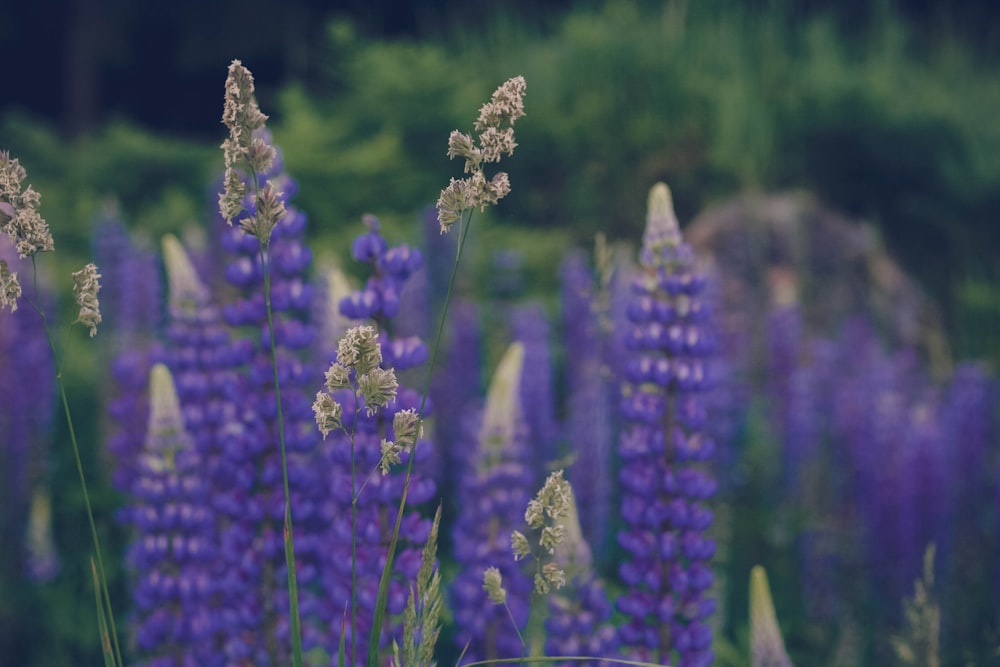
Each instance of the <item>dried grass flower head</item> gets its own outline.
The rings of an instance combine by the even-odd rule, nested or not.
[[[79,307],[79,315],[76,322],[81,323],[89,328],[91,338],[97,334],[97,326],[102,320],[97,294],[101,287],[99,280],[101,276],[95,264],[89,263],[80,270],[72,273],[74,284],[73,289],[76,302]]]
[[[23,292],[16,272],[11,272],[7,263],[5,260],[0,260],[0,309],[9,307],[12,313],[17,310],[17,301]]]
[[[238,60],[234,60],[229,68],[225,89],[224,110],[222,120],[231,133],[222,145],[225,163],[224,190],[219,196],[220,213],[229,224],[245,212],[239,221],[242,228],[266,246],[274,228],[286,213],[281,193],[270,179],[260,186],[257,179],[271,170],[277,152],[270,143],[265,128],[266,115],[261,112],[254,97],[253,74]],[[252,188],[252,201],[247,203],[248,181]]]
[[[516,145],[513,126],[516,120],[525,115],[523,100],[526,88],[525,79],[520,75],[505,82],[493,94],[490,101],[482,106],[474,126],[478,136],[478,145],[470,135],[454,130],[449,137],[447,156],[452,159],[459,157],[465,158],[464,173],[471,175],[463,179],[451,179],[449,184],[441,193],[437,203],[438,219],[442,233],[447,233],[464,211],[477,206],[483,209],[487,206],[495,204],[511,191],[508,173],[500,171],[488,179],[483,168],[485,163],[499,162],[503,154],[512,155]]]
[[[17,159],[12,159],[7,151],[0,151],[0,231],[8,235],[13,243],[19,256],[23,259],[31,256],[38,252],[50,251],[54,250],[54,242],[47,223],[37,211],[41,196],[29,185],[23,187],[26,172]]]

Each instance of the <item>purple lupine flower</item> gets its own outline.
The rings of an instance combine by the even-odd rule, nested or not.
[[[148,431],[138,465],[139,474],[133,481],[131,492],[134,503],[124,513],[135,532],[127,560],[134,575],[133,591],[135,608],[133,620],[136,648],[141,664],[159,667],[185,667],[189,665],[222,665],[221,659],[211,643],[216,620],[207,603],[213,592],[212,564],[216,555],[212,540],[215,525],[208,507],[209,490],[200,472],[201,459],[184,427],[180,406],[169,370],[163,364],[156,364],[150,374],[150,415]]]
[[[323,574],[324,599],[336,649],[340,639],[342,623],[346,633],[345,640],[348,664],[365,665],[367,642],[372,629],[378,586],[392,534],[394,514],[402,497],[405,476],[399,471],[384,475],[374,473],[382,458],[381,440],[395,440],[393,417],[397,411],[421,409],[421,397],[415,390],[399,385],[396,396],[386,407],[371,411],[359,404],[349,390],[340,389],[334,397],[343,407],[342,420],[345,430],[334,430],[327,439],[327,456],[332,473],[327,479],[332,492],[326,516],[328,522],[327,559],[331,566]],[[364,289],[352,293],[340,300],[341,315],[356,320],[372,320],[378,325],[382,368],[401,372],[426,363],[429,351],[418,336],[395,337],[388,332],[400,308],[400,298],[410,277],[423,266],[420,251],[405,245],[390,247],[381,234],[377,217],[364,217],[366,231],[352,243],[353,258],[372,267]],[[397,550],[387,607],[390,617],[402,613],[410,585],[420,565],[421,549],[431,525],[415,508],[433,498],[437,487],[424,471],[432,454],[430,442],[420,439],[413,454],[402,453],[402,463],[408,463],[410,455],[416,456],[407,499],[408,510],[400,529],[401,547]],[[357,537],[358,608],[352,611],[352,538]],[[393,620],[380,638],[384,645],[398,632],[400,624]],[[357,495],[357,526],[352,525],[352,498]],[[423,412],[429,414],[429,402]],[[356,616],[357,628],[351,627]]]
[[[249,661],[259,666],[287,663],[290,658],[289,604],[283,534],[285,504],[272,353],[265,301],[261,249],[258,239],[240,228],[226,226],[220,218],[221,244],[231,257],[224,270],[225,279],[240,291],[237,299],[223,307],[223,318],[232,326],[246,328],[253,351],[246,368],[247,391],[240,396],[235,411],[237,418],[226,423],[222,448],[231,473],[224,511],[231,519],[221,536],[221,551],[230,562],[226,578],[221,583],[229,606],[224,613],[227,661]],[[295,191],[295,183],[281,171],[279,153],[270,170],[257,176],[261,183],[270,181],[285,211],[270,232],[264,260],[269,268],[277,371],[281,392],[296,559],[303,646],[307,650],[318,645],[333,651],[328,625],[331,619],[322,615],[319,591],[320,570],[329,557],[322,546],[328,520],[321,514],[329,493],[319,436],[315,431],[311,408],[312,380],[305,358],[313,343],[313,329],[309,319],[314,298],[307,277],[312,258],[303,238],[307,222],[306,215],[287,202]]]
[[[594,279],[581,252],[567,257],[562,266],[563,336],[567,360],[567,383],[569,390],[565,435],[570,444],[573,462],[568,471],[568,477],[579,500],[580,521],[586,541],[600,550],[607,536],[612,488],[612,476],[608,474],[611,464],[613,425],[611,412],[612,390],[609,373],[605,363],[595,295]]]
[[[627,589],[616,605],[627,619],[618,629],[621,648],[640,659],[690,667],[707,665],[712,661],[711,630],[707,621],[716,605],[706,594],[714,579],[709,564],[716,543],[704,534],[713,518],[705,503],[716,492],[716,483],[706,468],[716,446],[705,430],[707,416],[701,399],[707,383],[705,359],[712,347],[702,295],[706,280],[696,267],[692,249],[682,240],[667,187],[660,183],[651,190],[646,230],[640,260],[643,271],[635,280],[627,314],[632,322],[628,340],[634,355],[627,368],[621,408],[627,423],[620,442],[623,529],[618,538],[627,555],[618,572]]]
[[[0,308],[0,406],[0,494],[0,543],[7,545],[11,555],[18,553],[13,545],[22,544],[28,535],[26,571],[37,579],[44,580],[54,573],[49,563],[38,560],[45,555],[33,553],[30,542],[29,510],[36,494],[43,494],[49,463],[47,446],[52,415],[55,407],[54,369],[51,351],[46,342],[42,320],[26,300],[30,299],[46,310],[51,297],[44,289],[36,294],[32,281],[22,278],[23,293],[20,307],[15,311]],[[0,258],[6,261],[12,271],[24,276],[31,276],[31,261],[20,259],[5,235],[0,238]],[[11,565],[12,572],[0,571],[0,581],[20,579],[22,562],[15,556],[0,562]]]
[[[551,349],[550,326],[542,304],[536,302],[514,306],[510,315],[512,339],[523,344],[525,357],[521,388],[521,400],[524,418],[528,428],[529,450],[532,455],[531,465],[533,470],[542,471],[557,458],[556,443],[558,432],[556,424]]]
[[[530,500],[533,474],[526,464],[527,450],[526,427],[521,411],[519,390],[524,359],[523,346],[514,342],[504,356],[490,384],[473,462],[462,478],[458,517],[453,532],[454,555],[461,568],[451,586],[453,609],[456,622],[455,644],[461,649],[467,646],[466,659],[470,661],[494,658],[507,658],[521,655],[522,648],[515,629],[503,606],[491,604],[483,585],[483,572],[491,566],[500,570],[507,593],[507,604],[517,625],[523,628],[528,616],[532,583],[514,560],[511,550],[511,531],[522,525],[525,508]]]

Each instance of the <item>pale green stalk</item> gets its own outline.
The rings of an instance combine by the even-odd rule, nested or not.
[[[90,530],[95,551],[97,566],[100,577],[100,586],[107,612],[107,617],[114,649],[114,656],[119,667],[123,666],[122,659],[102,555],[87,484],[63,378],[60,361],[48,323],[46,314],[38,303],[26,296],[26,300],[41,317],[46,340],[52,354],[55,373],[69,433],[84,500]],[[31,254],[34,295],[39,295],[38,287],[36,256]]]
[[[378,667],[379,642],[387,601],[389,584],[395,557],[400,529],[406,505],[415,458],[416,442],[407,463],[402,494],[384,567],[380,578],[372,629],[369,642],[368,667]],[[431,381],[441,342],[448,309],[455,283],[461,257],[471,224],[472,214],[471,209],[468,218],[461,224],[457,251],[440,317],[429,363],[427,369],[418,415],[420,424],[417,431],[419,434],[422,423]]]

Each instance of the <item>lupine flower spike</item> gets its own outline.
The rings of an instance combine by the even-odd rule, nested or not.
[[[652,188],[643,247],[640,255],[641,271],[633,283],[628,315],[631,325],[627,342],[633,354],[626,367],[621,412],[628,422],[620,440],[623,530],[618,539],[627,554],[619,572],[628,589],[618,600],[618,607],[629,619],[618,627],[622,648],[635,657],[687,667],[704,667],[712,662],[711,630],[707,622],[716,604],[706,594],[714,579],[708,563],[715,551],[715,541],[703,535],[713,519],[704,502],[715,493],[716,484],[706,467],[714,452],[714,443],[706,431],[707,414],[704,400],[710,329],[706,325],[708,310],[703,298],[705,278],[697,269],[692,248],[683,242],[667,186],[661,183]]]

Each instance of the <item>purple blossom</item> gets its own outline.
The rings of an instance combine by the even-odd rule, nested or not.
[[[618,571],[627,591],[618,599],[617,608],[627,619],[619,628],[619,643],[628,654],[644,660],[666,662],[684,667],[707,665],[712,661],[711,630],[707,622],[716,605],[706,593],[714,580],[709,562],[715,552],[715,541],[704,535],[713,518],[705,502],[715,494],[716,484],[708,469],[716,445],[706,431],[707,413],[702,399],[709,382],[706,360],[713,347],[703,297],[705,279],[696,267],[693,251],[682,240],[666,186],[659,184],[652,189],[643,247],[640,254],[642,272],[635,278],[628,312],[631,323],[627,340],[633,353],[626,369],[621,406],[626,425],[620,441],[623,528],[618,540],[627,554]]]
[[[419,410],[421,401],[418,393],[402,384],[387,407],[371,413],[357,402],[349,390],[340,390],[334,397],[343,407],[342,420],[346,431],[332,431],[326,441],[330,501],[323,511],[329,527],[325,542],[329,566],[322,571],[325,615],[330,617],[334,651],[339,644],[342,623],[347,633],[344,638],[349,664],[364,665],[376,602],[378,584],[386,559],[395,516],[403,491],[404,476],[401,469],[384,476],[375,471],[381,458],[381,439],[394,440],[393,417],[397,411],[409,409]],[[351,252],[356,259],[370,265],[372,271],[364,289],[344,297],[340,303],[341,315],[358,320],[373,319],[378,326],[383,368],[393,368],[397,373],[427,363],[428,349],[417,336],[394,336],[388,333],[400,306],[399,299],[412,275],[422,268],[422,253],[407,246],[390,247],[380,233],[378,220],[373,216],[365,216],[366,231],[355,240]],[[402,613],[411,582],[415,579],[420,563],[421,549],[431,525],[415,508],[429,501],[436,493],[436,485],[424,472],[431,456],[431,443],[421,438],[412,455],[416,457],[407,500],[408,511],[403,520],[387,606],[388,615],[395,617],[380,639],[384,646],[399,632],[398,615]],[[352,534],[357,536],[358,607],[352,611]],[[357,525],[352,524],[352,498],[357,495]],[[410,454],[402,453],[402,464],[407,465]],[[357,628],[351,626],[356,616]]]
[[[139,475],[132,480],[132,502],[125,515],[135,531],[127,560],[134,575],[133,592],[136,611],[132,620],[137,652],[144,665],[222,665],[222,659],[212,642],[218,618],[209,607],[215,584],[211,567],[216,556],[212,537],[215,527],[208,503],[210,490],[200,474],[200,457],[185,429],[179,403],[169,371],[162,365],[155,365],[150,376],[150,417],[148,431],[138,464]]]
[[[226,279],[240,294],[222,310],[225,321],[247,333],[248,339],[234,348],[246,357],[239,395],[234,398],[221,435],[221,454],[228,472],[226,491],[218,496],[216,505],[225,522],[220,538],[226,573],[219,584],[226,603],[222,615],[227,661],[250,661],[259,666],[287,663],[290,658],[289,606],[283,537],[284,497],[271,345],[263,288],[264,283],[258,239],[218,220],[222,246],[231,256],[223,271]],[[307,276],[313,258],[303,239],[307,216],[286,201],[295,193],[295,182],[280,172],[280,158],[269,173],[258,175],[275,183],[287,211],[272,230],[264,259],[269,267],[277,374],[281,392],[302,626],[304,650],[319,646],[334,651],[329,627],[334,617],[324,614],[319,593],[321,571],[330,554],[323,547],[329,520],[322,513],[330,491],[319,434],[315,430],[311,408],[314,387],[306,357],[313,344],[313,328],[309,319],[314,297]]]

